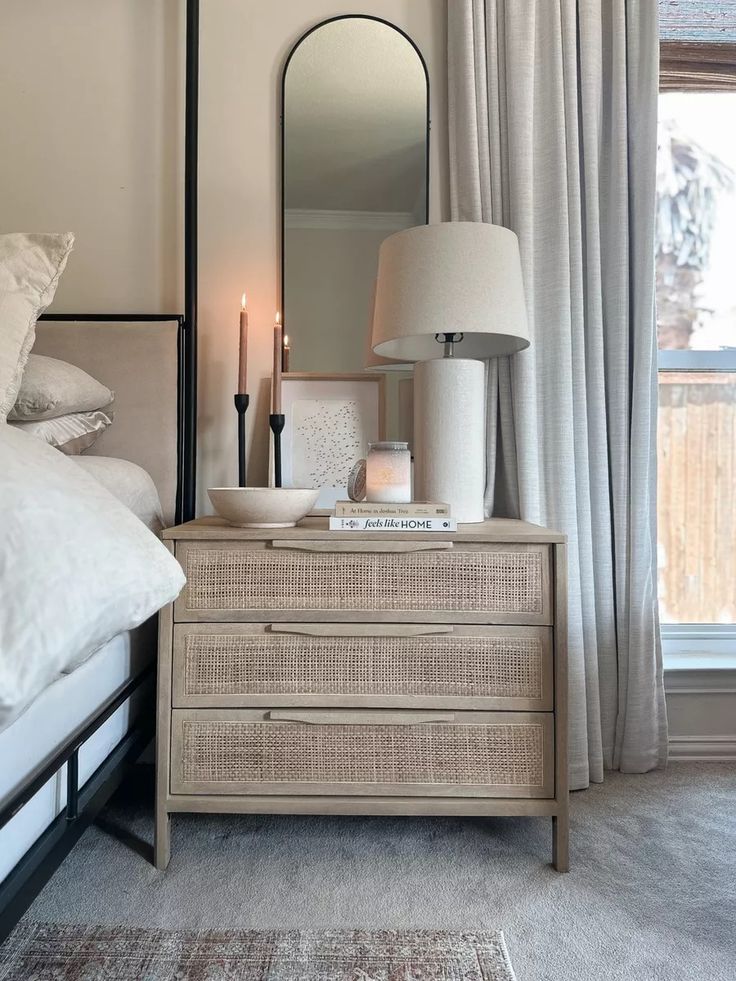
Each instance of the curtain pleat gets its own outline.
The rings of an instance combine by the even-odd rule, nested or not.
[[[639,772],[653,768],[666,760],[666,727],[656,597],[656,358],[654,308],[654,186],[656,151],[657,43],[656,5],[592,0],[453,0],[448,6],[451,219],[495,222],[511,228],[519,235],[532,346],[520,355],[488,363],[488,514],[515,516],[559,528],[569,536],[570,782],[577,788],[602,779],[604,766]]]

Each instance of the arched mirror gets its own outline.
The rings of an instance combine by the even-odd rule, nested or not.
[[[428,80],[424,62],[414,43],[401,31],[385,21],[365,16],[344,16],[319,24],[299,40],[289,55],[283,74],[282,139],[282,306],[290,347],[289,370],[301,372],[354,372],[366,368],[367,342],[379,245],[387,235],[428,221]]]

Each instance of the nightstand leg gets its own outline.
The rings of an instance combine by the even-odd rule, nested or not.
[[[553,866],[559,872],[569,872],[569,816],[566,812],[552,817],[553,841]]]
[[[156,811],[154,841],[154,863],[156,868],[163,871],[167,868],[170,860],[170,816],[168,812],[162,808],[157,806]]]

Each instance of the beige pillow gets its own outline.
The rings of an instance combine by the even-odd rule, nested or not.
[[[67,455],[78,455],[91,446],[112,423],[111,415],[101,411],[73,413],[51,419],[35,421],[7,422],[13,427],[48,443]]]
[[[107,407],[113,400],[114,393],[80,368],[67,362],[46,356],[30,353],[24,370],[17,399],[8,416],[8,420],[40,420],[54,418],[72,413],[89,412]]]
[[[6,419],[15,401],[20,388],[22,373],[34,340],[36,321],[53,299],[61,275],[74,242],[72,233],[52,234],[11,233],[0,235],[0,422]]]

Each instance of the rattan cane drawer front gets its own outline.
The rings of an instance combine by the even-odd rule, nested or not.
[[[551,713],[423,712],[280,710],[178,710],[173,712],[171,774],[172,794],[287,795],[368,795],[545,798],[554,795],[553,750],[553,717]]]
[[[268,543],[221,542],[177,543],[176,553],[187,576],[187,583],[175,606],[176,621],[377,620],[404,622],[443,622],[551,624],[548,545],[507,544],[462,544],[449,551],[421,551],[404,553],[316,551],[274,548]]]
[[[527,710],[551,710],[553,702],[551,629],[546,627],[424,626],[409,624],[317,624],[178,624],[174,631],[173,703],[175,707],[322,706],[404,707]]]

